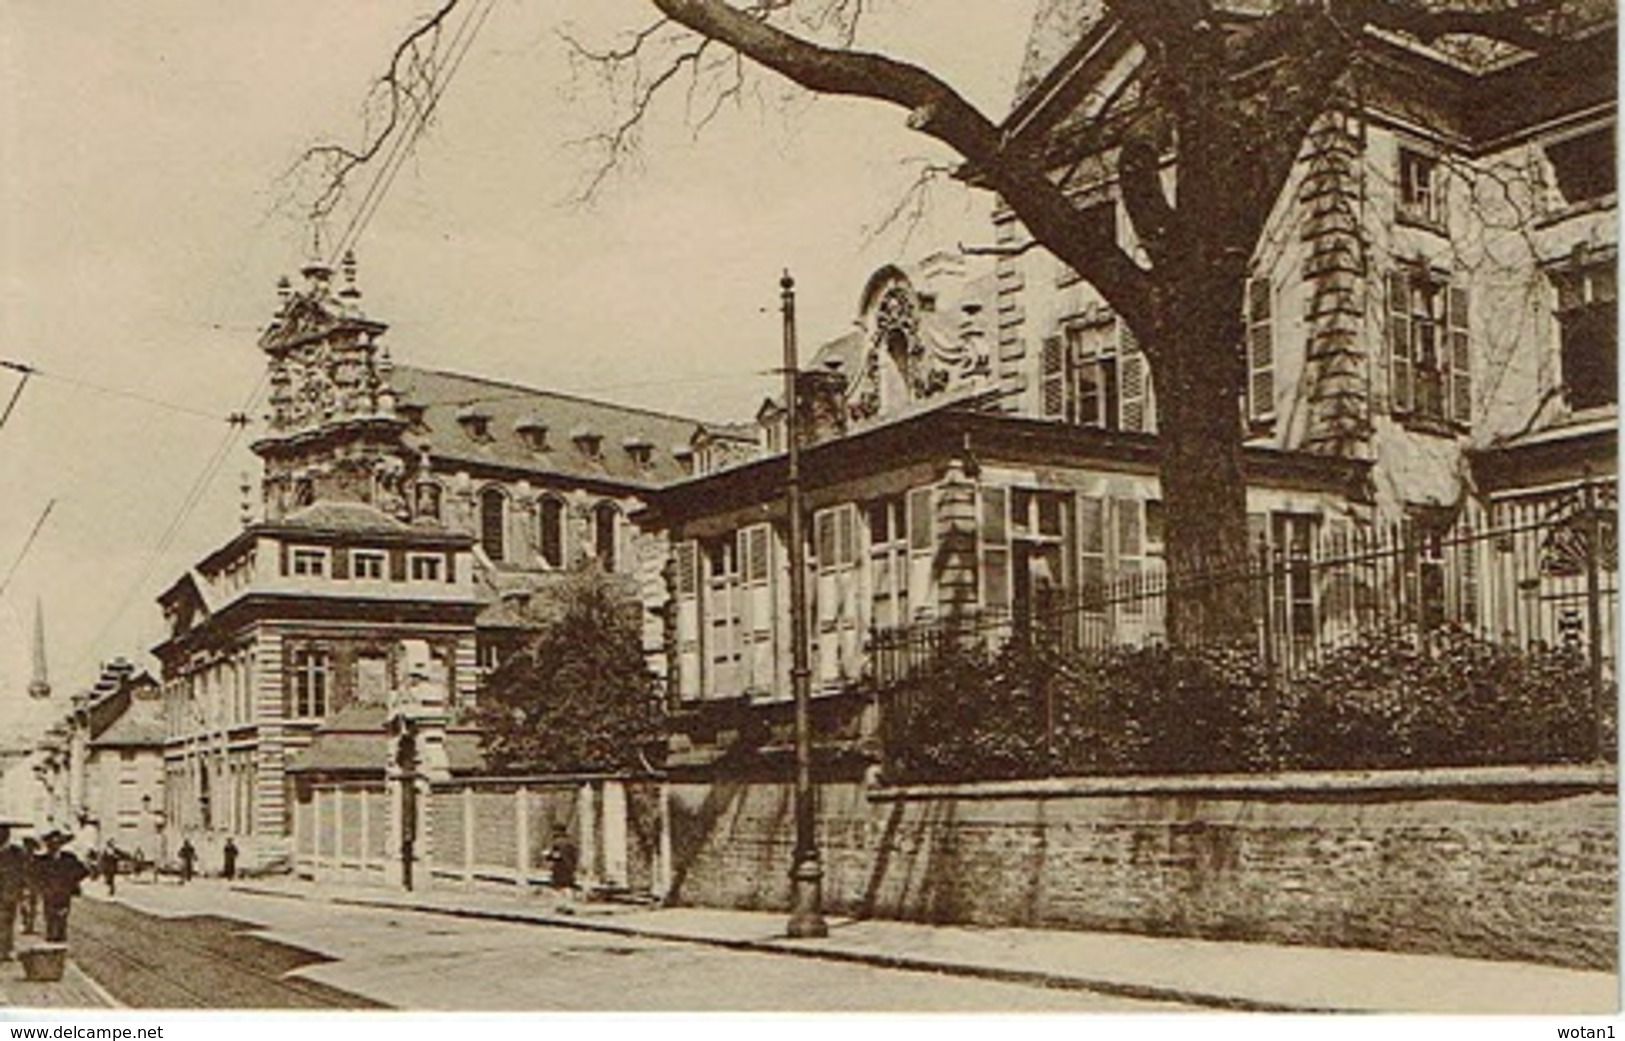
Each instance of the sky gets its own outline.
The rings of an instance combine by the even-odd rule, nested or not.
[[[244,474],[257,491],[257,462],[244,446],[263,428],[257,420],[233,444],[225,418],[253,399],[264,364],[254,342],[276,306],[275,281],[303,264],[312,234],[288,171],[305,148],[322,140],[356,141],[365,93],[398,40],[437,4],[394,0],[149,0],[143,3],[3,0],[0,58],[0,359],[37,368],[0,433],[0,699],[22,696],[35,600],[43,603],[52,680],[61,694],[90,685],[101,662],[120,655],[144,662],[163,632],[154,597],[238,528]],[[764,73],[747,100],[694,134],[676,95],[652,112],[637,162],[611,178],[590,206],[574,202],[591,161],[573,142],[605,124],[604,92],[571,68],[561,31],[602,46],[650,20],[645,0],[496,0],[436,114],[356,244],[365,309],[391,327],[385,338],[396,359],[711,419],[748,419],[776,383],[779,272],[796,275],[802,343],[813,346],[849,329],[865,277],[881,264],[990,239],[989,197],[955,186],[937,190],[922,224],[876,233],[923,159],[944,161],[948,153],[905,127],[905,113],[869,102],[801,96]],[[995,119],[1008,108],[1034,0],[879,0],[859,43],[928,65]],[[15,372],[0,370],[0,405],[18,385]]]

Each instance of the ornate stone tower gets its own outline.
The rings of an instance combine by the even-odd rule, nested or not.
[[[301,270],[306,284],[296,291],[285,277],[279,284],[280,309],[258,344],[268,357],[270,391],[266,435],[252,446],[265,465],[262,484],[265,520],[274,522],[316,501],[366,503],[394,516],[405,516],[406,505],[402,489],[408,458],[399,438],[407,422],[397,414],[389,352],[377,342],[387,326],[367,318],[361,309],[354,255],[347,252],[342,262],[343,288],[333,288],[333,268],[314,260]]]

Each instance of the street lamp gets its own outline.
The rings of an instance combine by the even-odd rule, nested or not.
[[[803,512],[799,474],[800,436],[799,377],[796,342],[794,281],[786,269],[780,280],[786,409],[787,475],[786,479],[790,580],[791,632],[791,678],[794,707],[795,778],[794,783],[795,844],[790,875],[792,882],[792,906],[787,935],[793,938],[815,938],[829,935],[821,907],[822,870],[816,841],[813,791],[811,783],[810,677]]]

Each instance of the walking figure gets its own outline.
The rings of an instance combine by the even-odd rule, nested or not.
[[[185,839],[178,851],[178,856],[181,866],[181,880],[182,884],[188,883],[193,877],[197,855],[196,851],[189,839]]]
[[[116,895],[116,878],[118,871],[119,854],[114,844],[110,840],[100,854],[100,872],[105,883],[109,897]]]
[[[38,884],[42,899],[45,921],[45,938],[48,942],[65,943],[67,939],[67,927],[72,898],[80,893],[82,881],[90,872],[74,853],[64,848],[70,837],[58,830],[45,836],[46,855],[38,862]]]
[[[228,837],[223,848],[223,877],[228,880],[234,879],[236,875],[236,868],[238,856],[238,849],[233,839]]]
[[[0,823],[0,961],[10,960],[12,956],[16,913],[23,897],[29,869],[28,856],[23,848],[10,842],[10,825]]]
[[[576,877],[579,860],[579,849],[563,826],[555,825],[552,834],[552,843],[544,858],[550,866],[550,881],[553,889],[560,892],[573,892],[576,885]]]

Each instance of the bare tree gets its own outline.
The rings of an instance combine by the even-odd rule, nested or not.
[[[576,59],[597,71],[621,109],[596,140],[599,160],[590,190],[629,153],[659,94],[681,91],[698,126],[743,92],[746,62],[770,70],[815,94],[865,99],[901,109],[910,129],[942,143],[964,160],[967,179],[998,194],[1037,242],[1093,285],[1136,334],[1155,374],[1160,422],[1161,479],[1173,596],[1170,625],[1174,640],[1249,632],[1249,606],[1240,597],[1205,595],[1198,585],[1181,594],[1181,578],[1244,562],[1247,550],[1240,397],[1243,296],[1250,259],[1310,128],[1357,64],[1368,27],[1402,33],[1425,42],[1464,32],[1530,51],[1559,43],[1578,0],[1216,0],[1103,0],[1105,10],[1141,50],[1132,103],[1108,107],[1101,118],[1068,128],[1066,139],[1011,133],[930,69],[856,46],[864,0],[650,0],[657,17],[618,46],[595,49],[571,40]],[[1133,253],[1083,216],[1064,189],[1066,167],[1080,157],[1104,163],[1114,174],[1139,248]],[[1164,173],[1177,162],[1177,192],[1169,193]]]

